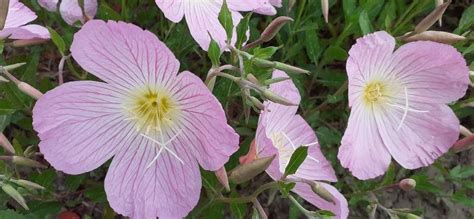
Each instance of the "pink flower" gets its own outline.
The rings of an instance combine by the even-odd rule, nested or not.
[[[163,12],[166,18],[175,23],[180,22],[184,16],[191,34],[197,43],[205,50],[207,50],[212,37],[221,47],[225,46],[225,42],[227,38],[226,33],[219,21],[218,16],[222,6],[223,2],[222,0],[207,0],[203,1],[187,0],[155,0],[157,5]],[[275,10],[268,0],[226,0],[232,15],[234,27],[238,24],[243,17],[237,11],[261,11],[261,13],[276,14]],[[236,38],[235,27],[234,29],[233,41],[232,44],[235,43]],[[273,3],[277,4],[279,0],[272,0]]]
[[[48,39],[50,38],[48,30],[46,28],[39,25],[31,24],[27,24],[37,18],[36,14],[23,4],[17,0],[10,0],[8,12],[7,17],[5,23],[4,29],[0,31],[0,40],[5,39],[21,40],[42,39]]]
[[[350,170],[354,176],[360,179],[368,179],[382,175],[387,169],[393,157],[399,164],[408,169],[413,169],[429,165],[448,150],[458,140],[459,130],[459,121],[447,104],[461,98],[465,94],[469,81],[468,69],[462,55],[451,46],[434,42],[424,41],[415,42],[404,45],[394,52],[395,44],[395,39],[386,32],[376,32],[359,39],[349,52],[350,57],[347,62],[347,69],[349,84],[349,106],[352,107],[347,129],[343,137],[338,157],[342,165]]]
[[[295,174],[288,178],[300,178],[313,181],[328,181],[333,182],[337,181],[335,173],[330,164],[321,152],[317,138],[312,129],[300,115],[295,114],[298,108],[297,106],[286,106],[266,101],[265,102],[266,111],[262,111],[260,115],[257,131],[256,139],[257,151],[259,157],[264,157],[276,154],[278,155],[266,171],[274,180],[279,180],[282,176],[291,156],[298,146],[305,145],[309,147],[308,156]],[[329,191],[335,199],[336,204],[326,201],[314,193],[309,185],[298,182],[293,191],[304,199],[321,209],[329,210],[336,214],[338,218],[347,218],[349,210],[346,199],[332,186],[326,183],[321,183],[325,189]],[[284,97],[296,103],[300,102],[301,98],[297,89],[290,79],[283,82],[272,84],[270,89],[275,93]],[[273,72],[273,78],[280,77],[289,77],[283,72],[278,70]]]
[[[71,48],[72,56],[84,69],[93,74],[104,82],[84,81],[66,83],[46,93],[36,104],[33,111],[33,125],[41,140],[39,147],[45,158],[57,169],[69,174],[79,174],[94,170],[113,157],[105,181],[105,190],[111,207],[120,214],[136,218],[149,218],[158,216],[162,218],[181,218],[187,215],[198,202],[201,188],[201,181],[198,163],[205,169],[215,171],[228,161],[230,155],[238,149],[239,137],[231,127],[227,125],[224,112],[220,104],[198,77],[188,71],[177,74],[180,64],[170,50],[153,34],[134,25],[121,22],[90,20],[75,35]]]
[[[61,15],[65,22],[71,25],[75,24],[77,22],[83,23],[87,20],[92,19],[96,15],[98,4],[97,0],[84,0],[84,11],[81,7],[78,0],[64,0],[60,3],[59,10]],[[57,11],[57,7],[59,0],[38,0],[39,5],[51,12]]]

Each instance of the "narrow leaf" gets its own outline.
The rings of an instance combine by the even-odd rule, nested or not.
[[[49,33],[50,31],[51,38],[53,42],[56,46],[61,54],[62,55],[64,56],[66,49],[66,45],[64,39],[53,29],[49,27],[48,26]]]
[[[285,175],[291,175],[295,173],[302,164],[306,158],[308,154],[308,147],[306,146],[302,146],[298,148],[293,152],[293,153],[288,164],[285,169]]]
[[[223,3],[221,10],[219,14],[218,18],[221,24],[224,28],[226,32],[227,37],[227,41],[230,42],[232,37],[233,31],[233,27],[232,15],[227,5],[227,4],[226,0],[224,0]]]

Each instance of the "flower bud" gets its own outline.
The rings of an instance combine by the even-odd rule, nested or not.
[[[5,182],[2,186],[2,190],[16,201],[24,208],[27,210],[29,210],[29,209],[25,201],[25,200],[21,194],[14,188],[10,185],[6,183]]]
[[[34,160],[29,159],[24,157],[18,156],[0,156],[0,160],[10,161],[14,164],[24,166],[39,168],[47,168],[46,166]]]
[[[306,70],[293,66],[283,63],[279,62],[275,62],[275,68],[286,72],[288,73],[301,74],[308,74],[308,76],[311,72],[307,70]]]
[[[463,36],[447,32],[439,31],[424,31],[424,32],[411,36],[404,38],[401,39],[406,42],[419,41],[431,41],[448,44],[452,44],[467,39]]]
[[[252,61],[253,64],[258,67],[263,68],[274,68],[276,65],[276,63],[272,61],[264,60],[266,59],[257,58],[253,58]]]
[[[224,166],[214,172],[219,182],[223,185],[226,190],[226,191],[230,191],[229,181],[228,178],[226,170]]]
[[[328,0],[321,0],[322,11],[324,18],[325,22],[328,23],[328,18],[329,8],[329,4]]]
[[[4,149],[13,154],[15,154],[15,151],[12,145],[3,133],[0,133],[0,144]]]
[[[468,136],[463,138],[455,143],[451,149],[453,152],[457,153],[463,151],[468,150],[474,147],[474,134],[472,134]]]
[[[264,110],[265,108],[262,102],[253,96],[250,96],[249,98],[251,101],[254,107],[255,107],[260,110]]]
[[[247,76],[247,80],[248,80],[253,83],[256,84],[260,84],[260,83],[256,77],[252,74],[248,74]]]
[[[9,4],[9,0],[0,0],[0,31],[3,30],[4,26],[5,26],[6,20],[8,14]]]
[[[287,106],[298,106],[298,104],[293,103],[289,100],[285,98],[274,93],[268,89],[264,89],[261,94],[263,97],[275,103],[278,103]]]
[[[437,7],[429,14],[419,23],[416,25],[415,30],[414,30],[412,35],[420,33],[425,31],[429,29],[436,21],[440,19],[451,2],[450,0],[449,1]]]
[[[277,77],[275,78],[269,79],[264,81],[264,85],[268,85],[266,86],[276,83],[280,82],[291,79],[288,77]]]
[[[23,47],[32,45],[36,45],[44,43],[48,41],[48,39],[34,38],[36,39],[28,39],[16,40],[12,42],[12,46],[15,47]]]
[[[43,94],[38,90],[30,85],[24,82],[21,82],[17,84],[17,86],[19,89],[20,90],[31,97],[37,100],[37,99],[41,98]]]
[[[39,189],[39,190],[43,190],[46,189],[42,186],[36,183],[29,181],[21,179],[15,180],[17,179],[11,179],[10,181],[25,188],[34,190]]]
[[[274,156],[265,157],[257,159],[252,162],[238,166],[231,172],[229,179],[233,182],[238,184],[246,182],[267,169],[274,159],[275,159],[276,155],[272,155]]]
[[[323,199],[334,204],[336,204],[334,196],[320,183],[318,182],[313,182],[311,186],[312,191],[322,198]]]
[[[21,67],[27,63],[25,62],[20,62],[22,63],[17,63],[5,66],[0,66],[0,71],[3,72],[4,70],[9,71],[16,69],[20,67]]]
[[[263,42],[267,42],[274,38],[276,35],[286,23],[287,23],[294,20],[293,19],[289,17],[284,16],[280,16],[273,20],[265,29],[262,33],[260,37],[260,40]]]
[[[401,180],[399,183],[399,187],[403,190],[407,192],[413,190],[416,186],[416,182],[415,180],[410,178],[408,178]]]

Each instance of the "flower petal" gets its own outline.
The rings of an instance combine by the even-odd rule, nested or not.
[[[28,23],[36,19],[37,18],[36,14],[22,3],[17,0],[10,0],[8,13],[6,19],[4,28],[12,28],[19,27]]]
[[[319,208],[319,209],[328,210],[332,212],[336,215],[334,219],[343,219],[347,218],[349,214],[349,210],[347,201],[345,197],[334,187],[326,183],[320,183],[334,198],[335,204],[327,201],[323,199],[313,192],[310,186],[306,184],[302,183],[297,183],[295,187],[292,191],[294,192],[307,201],[313,205]]]
[[[273,6],[278,7],[282,7],[282,0],[270,0],[270,2]]]
[[[57,7],[59,0],[38,0],[38,4],[42,7],[51,12],[53,12],[57,11]]]
[[[144,30],[134,25],[121,22],[109,21],[108,23],[98,20],[91,20],[85,24],[79,32],[75,36],[71,47],[72,55],[77,62],[87,71],[93,74],[106,82],[125,89],[125,90],[146,84],[153,83],[160,84],[164,86],[174,80],[179,68],[179,63],[172,53],[153,33]]]
[[[57,169],[70,174],[78,174],[90,171],[98,167],[113,156],[117,150],[128,142],[130,137],[136,135],[133,125],[124,121],[120,100],[122,95],[115,89],[102,82],[82,81],[66,83],[46,93],[43,97],[38,100],[33,110],[33,126],[41,140],[39,147],[48,162]]]
[[[84,12],[83,14],[83,10],[82,10],[79,4],[79,0],[66,0],[68,1],[63,1],[61,2],[59,10],[61,15],[65,22],[71,25],[72,25],[79,21],[79,22],[83,23],[85,22],[84,18],[84,14],[86,15],[87,17],[92,18],[94,17],[97,11],[97,0],[84,0]]]
[[[274,6],[274,5],[271,4],[269,0],[257,0],[257,6],[253,11],[260,14],[267,15],[276,15],[277,12]]]
[[[7,38],[16,40],[25,39],[23,40],[32,39],[49,39],[50,37],[49,31],[44,27],[39,25],[33,24],[29,24],[31,25],[27,25],[15,28],[7,28],[0,31],[0,39]]]
[[[469,77],[469,70],[463,57],[454,47],[444,44],[426,41],[420,41],[406,44],[399,48],[393,55],[393,61],[390,67],[390,75],[399,79],[402,87],[406,87],[412,96],[410,100],[428,103],[449,103],[455,101],[464,96],[470,82]]]
[[[203,2],[193,1],[186,1],[184,8],[185,17],[191,34],[195,40],[200,46],[203,50],[207,50],[211,41],[211,37],[219,44],[221,48],[225,46],[227,37],[225,30],[219,22],[218,17],[222,5],[223,4],[215,1],[207,1]],[[233,22],[234,24],[238,24],[243,17],[237,12],[231,10]],[[231,44],[234,44],[236,40],[236,32],[234,27],[233,35]]]
[[[196,161],[189,152],[186,147],[170,147],[170,149],[175,151],[183,161],[183,164],[164,149],[153,165],[148,168],[147,167],[153,160],[160,149],[154,143],[142,137],[137,137],[129,147],[119,152],[114,158],[107,174],[105,181],[105,188],[108,200],[112,208],[117,212],[123,215],[133,218],[154,218],[158,216],[160,218],[183,218],[192,210],[197,203],[199,199],[201,187],[201,182],[199,168]]]
[[[238,149],[239,141],[239,137],[233,129],[227,123],[226,117],[221,105],[204,84],[201,79],[189,72],[182,72],[176,80],[180,82],[180,86],[171,91],[180,105],[183,114],[180,127],[182,128],[183,135],[178,135],[176,143],[188,147],[204,169],[209,170],[216,170],[223,166],[228,160],[231,155]]]
[[[391,157],[384,144],[381,137],[377,126],[377,122],[373,113],[369,111],[359,102],[355,102],[350,115],[347,128],[342,139],[341,145],[339,149],[338,158],[340,161],[342,166],[349,169],[355,177],[363,180],[377,177],[385,173],[391,161]]]
[[[346,67],[349,83],[349,106],[352,106],[357,98],[360,97],[364,83],[369,80],[379,80],[384,78],[392,59],[392,54],[395,47],[395,39],[387,33],[383,31],[379,31],[365,36],[361,38],[357,39],[357,43],[353,45],[349,52],[349,57],[347,61]]]
[[[405,111],[400,108],[388,106],[390,108],[383,108],[383,112],[375,114],[379,130],[379,132],[388,150],[395,160],[405,168],[412,169],[430,165],[436,159],[449,150],[457,140],[459,136],[459,121],[456,116],[448,106],[417,103],[412,103],[411,107],[415,109],[423,109],[429,111],[424,113],[407,111],[406,118],[398,129]]]
[[[155,0],[156,3],[162,12],[164,13],[165,17],[175,23],[177,23],[181,21],[184,15],[184,1],[180,1],[171,0],[173,1],[167,0]]]

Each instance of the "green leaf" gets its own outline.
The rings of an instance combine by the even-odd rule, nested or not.
[[[66,44],[64,40],[55,30],[50,27],[47,27],[51,37],[51,39],[58,49],[62,56],[63,55],[64,57],[66,50]]]
[[[366,10],[364,10],[360,13],[359,18],[359,24],[362,31],[363,35],[365,35],[374,31],[373,30],[370,20],[369,16]]]
[[[309,58],[315,63],[316,63],[322,53],[323,50],[322,50],[319,38],[315,30],[306,30],[305,33],[305,38],[308,40],[305,40],[305,46],[306,52]]]
[[[278,182],[279,187],[280,191],[285,198],[288,197],[289,193],[296,185],[297,184],[293,182],[291,183],[280,182],[282,181]]]
[[[4,210],[0,211],[0,218],[3,219],[26,219],[27,217],[16,212],[14,210],[8,209],[9,210]]]
[[[208,56],[210,59],[213,67],[218,67],[220,64],[220,59],[221,53],[220,48],[217,42],[215,41],[211,38],[211,40],[208,51]]]
[[[237,32],[237,37],[236,46],[239,50],[242,47],[243,43],[247,41],[248,40],[247,33],[249,29],[249,24],[252,13],[248,13],[240,22],[237,26],[236,30]]]
[[[452,200],[456,202],[464,205],[468,207],[474,207],[474,199],[470,197],[468,197],[465,191],[459,191],[455,193],[454,193],[452,197]]]
[[[228,41],[230,42],[233,32],[233,24],[232,15],[228,7],[226,0],[224,0],[218,18],[221,24],[224,28],[226,32],[227,38]]]
[[[104,188],[101,184],[100,186],[96,186],[88,189],[84,192],[85,197],[89,198],[90,199],[94,202],[102,203],[107,201],[107,200]]]
[[[474,5],[470,5],[470,7],[465,10],[459,22],[458,28],[455,31],[455,33],[459,34],[470,28],[473,24],[474,26]]]
[[[71,191],[76,191],[80,185],[84,180],[86,177],[86,175],[84,174],[80,175],[75,175],[67,176],[65,182],[65,184],[68,190]]]
[[[98,9],[99,14],[98,17],[103,19],[106,20],[114,20],[118,21],[121,20],[121,15],[118,13],[107,4],[106,1],[102,0],[99,5],[99,11]]]
[[[285,169],[285,175],[291,175],[295,173],[304,161],[306,158],[308,154],[308,147],[306,146],[301,146],[295,150],[292,155],[288,164]]]
[[[18,110],[16,107],[12,106],[10,102],[2,99],[0,99],[0,115],[6,115],[14,113],[17,109]]]
[[[281,47],[270,47],[262,48],[258,47],[253,50],[253,52],[255,57],[265,59],[270,59],[276,52]]]
[[[2,131],[6,128],[5,127],[9,125],[11,120],[11,115],[0,115],[0,132],[4,132]]]
[[[465,179],[474,176],[474,166],[460,167],[462,166],[457,166],[451,170],[450,173],[449,173],[452,178],[461,179]]]
[[[348,53],[342,48],[338,46],[330,46],[325,52],[324,56],[324,60],[327,62],[329,62],[335,60],[344,61],[347,59],[348,55]]]

